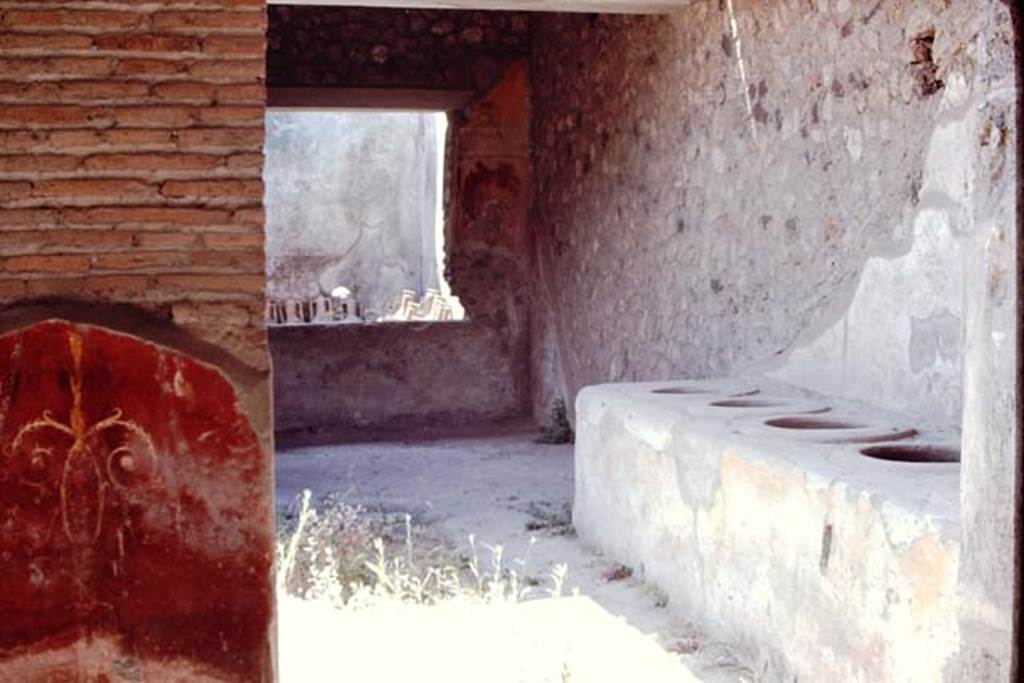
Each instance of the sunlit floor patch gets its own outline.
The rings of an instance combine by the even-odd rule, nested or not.
[[[284,681],[441,681],[448,683],[477,681],[548,683],[593,681],[658,683],[698,681],[680,661],[662,649],[652,637],[646,636],[590,599],[582,596],[497,605],[454,605],[354,612],[342,612],[293,598],[281,601],[281,670]]]
[[[392,519],[410,513],[416,554],[445,542],[444,563],[476,556],[483,572],[491,570],[493,547],[503,546],[502,583],[513,569],[526,592],[516,600],[481,596],[471,588],[435,607],[405,606],[395,599],[370,600],[359,608],[338,609],[325,600],[305,600],[279,593],[279,658],[282,683],[304,683],[317,681],[518,682],[529,683],[602,681],[649,683],[699,681],[710,683],[754,680],[733,647],[707,638],[699,628],[668,609],[663,593],[645,582],[641,568],[627,568],[586,548],[575,536],[570,517],[573,491],[573,447],[541,445],[530,436],[414,443],[380,443],[299,449],[277,454],[278,506],[290,507],[305,488],[311,489],[311,504],[323,510],[331,498],[365,509],[369,517]],[[559,598],[550,597],[551,576],[561,564],[568,567]],[[401,531],[388,555],[404,553]]]

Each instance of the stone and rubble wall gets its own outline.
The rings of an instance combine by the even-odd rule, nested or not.
[[[270,111],[267,116],[266,183],[268,297],[273,301],[304,300],[328,295],[340,285],[351,290],[366,320],[376,320],[396,307],[405,288],[422,296],[427,289],[440,289],[436,236],[439,152],[444,115],[409,112],[322,112]]]
[[[727,374],[748,369],[775,370],[782,378],[950,423],[960,422],[965,241],[971,230],[970,201],[952,178],[965,161],[960,145],[967,104],[986,94],[976,75],[979,12],[974,6],[928,2],[886,2],[867,5],[839,2],[757,4],[699,3],[668,17],[540,16],[535,21],[533,61],[535,200],[530,221],[538,240],[538,321],[536,410],[543,413],[554,396],[597,382]],[[1013,183],[1008,173],[995,182]]]
[[[529,42],[529,21],[526,13],[366,8],[354,7],[270,6],[269,12],[268,83],[272,87],[337,87],[434,89],[477,91],[486,90],[496,83],[511,63],[527,54]]]

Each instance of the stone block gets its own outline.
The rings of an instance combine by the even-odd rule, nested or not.
[[[900,417],[759,380],[756,384],[735,381],[604,385],[585,388],[577,400],[576,484],[574,523],[580,536],[660,587],[669,596],[669,607],[722,640],[738,644],[769,680],[851,681],[942,680],[944,666],[954,658],[958,647],[956,587],[959,553],[958,463],[878,460],[891,454],[956,456],[952,435],[917,431]]]

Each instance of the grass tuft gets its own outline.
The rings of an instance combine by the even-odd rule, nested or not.
[[[534,597],[561,597],[568,572],[565,564],[554,565],[545,582],[526,574],[527,560],[507,561],[502,545],[482,546],[491,557],[488,563],[481,562],[481,553],[473,536],[469,536],[469,552],[460,556],[444,541],[423,536],[420,543],[414,543],[414,525],[411,515],[376,515],[359,506],[352,506],[333,496],[324,497],[317,508],[311,504],[312,495],[307,489],[292,507],[279,515],[277,549],[279,592],[307,600],[326,601],[342,609],[363,609],[398,603],[427,606],[458,601],[481,603],[514,603]]]

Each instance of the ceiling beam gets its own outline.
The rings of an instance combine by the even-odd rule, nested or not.
[[[685,6],[691,0],[269,0],[269,4],[354,6],[423,9],[546,11],[559,12],[576,12],[622,14],[659,14],[672,12]]]
[[[460,109],[469,104],[476,93],[471,91],[385,88],[315,87],[272,87],[267,87],[267,106],[273,109],[298,110],[354,110],[365,109],[387,111],[393,110],[416,111],[450,111]]]

